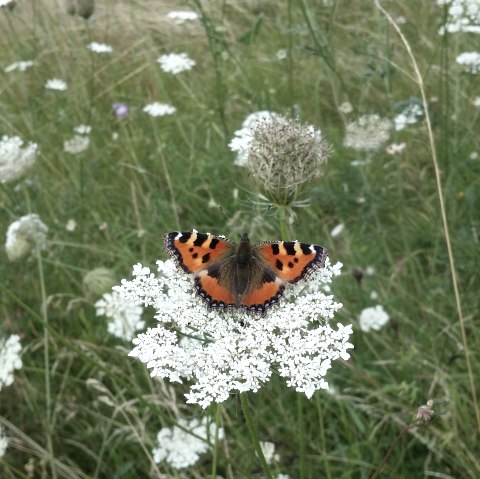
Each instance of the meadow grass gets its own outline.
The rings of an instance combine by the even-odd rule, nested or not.
[[[53,477],[82,478],[191,477],[264,478],[242,407],[247,406],[260,441],[272,441],[280,458],[268,467],[272,478],[285,473],[291,478],[480,478],[479,412],[475,394],[479,379],[479,188],[477,76],[464,73],[454,60],[458,53],[474,49],[474,34],[438,34],[448,9],[433,2],[381,2],[394,23],[371,1],[202,2],[100,1],[91,20],[66,14],[63,4],[52,0],[18,1],[14,10],[0,9],[0,133],[38,143],[40,152],[35,166],[24,181],[0,185],[0,231],[24,214],[37,213],[49,228],[47,249],[15,263],[0,253],[2,336],[21,335],[23,368],[15,372],[15,382],[0,391],[0,423],[10,443],[0,462],[1,478]],[[151,379],[146,366],[127,357],[132,345],[107,334],[106,319],[95,315],[95,298],[86,296],[82,283],[85,273],[100,266],[114,270],[118,284],[138,262],[153,267],[157,258],[166,259],[161,238],[166,231],[208,231],[235,239],[246,230],[254,242],[281,238],[277,209],[258,204],[252,179],[244,168],[235,166],[228,143],[247,115],[262,109],[295,116],[319,129],[333,148],[323,177],[312,186],[307,207],[294,209],[293,238],[326,246],[333,261],[344,263],[343,274],[333,284],[334,297],[344,305],[335,318],[354,327],[352,358],[334,365],[327,377],[333,392],[317,391],[310,400],[286,386],[276,375],[258,392],[203,409],[184,403],[188,386]],[[184,417],[206,417],[224,427],[225,437],[193,466],[179,471],[165,463],[155,464],[152,455],[157,432]],[[392,134],[389,143],[407,143],[403,153],[391,156],[382,148],[368,154],[344,147],[345,125],[364,113],[393,118],[409,100],[422,104],[422,81],[432,132],[422,116],[418,122]],[[197,62],[193,70],[175,75],[162,72],[156,60],[161,53],[185,52]],[[362,332],[357,322],[361,309],[381,303],[391,318],[381,331]],[[63,143],[79,124],[91,125],[89,149],[75,156],[64,152]],[[153,118],[141,110],[154,100],[176,106],[176,114]],[[174,9],[192,9],[204,16],[178,26],[164,15]],[[431,398],[434,417],[423,425],[414,420],[415,412]],[[18,60],[35,60],[35,65],[24,72],[3,73],[5,67]],[[113,45],[112,54],[96,54],[85,47],[92,41]],[[69,84],[64,92],[44,89],[47,79],[61,78]],[[111,106],[117,101],[129,105],[128,115],[117,119]],[[143,314],[148,326],[156,325],[151,309]],[[329,232],[341,222],[346,227],[334,238]],[[346,100],[354,107],[350,114],[338,110]],[[440,196],[443,201],[449,236],[442,218]],[[65,229],[70,218],[76,221],[74,232]],[[455,261],[453,271],[447,246],[447,237]],[[461,310],[456,298],[454,280],[458,285]],[[351,165],[354,160],[369,161],[362,166]]]

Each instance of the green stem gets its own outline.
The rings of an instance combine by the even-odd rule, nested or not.
[[[215,406],[215,428],[214,447],[213,452],[212,471],[211,475],[212,479],[216,479],[217,473],[218,454],[219,442],[219,429],[221,409],[221,405],[217,403]]]
[[[286,219],[286,212],[284,207],[280,206],[278,208],[279,220],[280,232],[281,240],[285,241],[286,240],[288,235]]]
[[[45,383],[46,409],[46,437],[47,447],[50,457],[50,463],[52,478],[57,479],[57,473],[54,458],[51,425],[51,400],[50,377],[49,354],[49,332],[47,327],[44,327],[43,331],[44,349],[44,361]],[[45,323],[48,324],[47,305],[45,282],[43,268],[43,264],[40,250],[37,245],[36,250],[37,262],[39,275],[41,294],[41,315]]]
[[[299,431],[299,461],[300,475],[300,479],[304,479],[306,476],[305,466],[306,462],[305,460],[306,454],[305,429],[304,413],[303,400],[303,395],[297,392],[297,411]]]
[[[319,394],[315,394],[315,400],[318,413],[319,421],[319,426],[320,440],[324,465],[324,471],[326,479],[331,479],[331,474],[330,467],[327,455],[326,442],[325,434],[324,417],[323,410]]]
[[[247,424],[250,434],[256,453],[261,465],[266,479],[274,479],[267,463],[260,444],[257,430],[253,421],[250,411],[248,403],[248,399],[246,393],[242,392],[240,395],[241,404],[242,408]]]

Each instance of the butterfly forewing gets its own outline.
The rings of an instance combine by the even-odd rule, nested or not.
[[[187,273],[195,273],[206,268],[229,248],[233,245],[223,238],[217,237],[208,233],[200,233],[194,230],[191,232],[172,232],[165,234],[164,239],[165,249],[176,261],[179,266]]]
[[[269,242],[264,243],[259,246],[259,251],[267,262],[273,267],[275,274],[284,280],[289,283],[296,283],[305,277],[317,268],[324,266],[327,255],[327,250],[322,247],[296,241],[293,242],[281,241]]]

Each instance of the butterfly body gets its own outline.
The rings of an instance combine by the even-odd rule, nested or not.
[[[183,270],[194,275],[194,287],[198,295],[204,299],[211,308],[239,308],[264,314],[267,308],[278,303],[285,290],[286,283],[296,283],[316,268],[324,265],[327,253],[324,247],[304,243],[277,241],[252,245],[246,233],[242,236],[240,242],[236,244],[221,236],[215,236],[208,233],[193,232],[171,232],[164,236],[165,249]]]

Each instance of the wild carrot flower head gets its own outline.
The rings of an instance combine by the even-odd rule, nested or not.
[[[6,339],[4,338],[0,339],[0,392],[4,386],[8,386],[12,384],[14,380],[13,373],[15,369],[21,369],[22,365],[21,355],[20,357],[21,350],[20,337],[17,335],[12,335]]]
[[[180,72],[191,70],[195,64],[195,61],[190,58],[186,53],[175,54],[174,52],[170,54],[165,54],[160,56],[157,61],[160,65],[161,69],[165,72],[175,74],[182,73]]]
[[[355,121],[348,124],[347,123],[344,141],[344,146],[360,151],[369,151],[376,150],[382,147],[389,139],[392,126],[390,120],[381,118],[378,114],[369,114],[362,116]]]
[[[446,23],[440,29],[439,34],[465,32],[480,33],[480,0],[437,0],[437,4],[442,5],[448,5],[448,15]]]
[[[379,330],[388,322],[390,318],[384,309],[382,305],[378,305],[374,307],[369,307],[362,310],[359,319],[360,329],[364,332],[368,332],[372,330]]]
[[[207,418],[203,417],[201,420],[195,418],[190,420],[182,419],[178,420],[178,425],[171,428],[163,428],[158,432],[157,439],[157,446],[152,452],[155,463],[165,462],[175,469],[180,469],[192,466],[197,462],[201,455],[207,452],[210,448],[207,438],[211,438],[215,437],[216,424],[212,422],[207,426]],[[223,428],[219,428],[218,433],[219,440],[223,438],[224,434]]]
[[[37,150],[37,144],[33,143],[23,146],[23,140],[17,136],[9,137],[4,135],[0,140],[0,183],[6,183],[20,179],[34,164],[36,160]]]
[[[26,257],[33,249],[37,248],[40,250],[46,248],[48,228],[41,220],[37,214],[30,214],[20,218],[9,226],[7,231],[6,238],[5,248],[7,256],[10,261],[15,261]]]
[[[138,335],[133,341],[134,347],[129,356],[137,357],[151,369],[151,375],[181,383],[186,381],[192,385],[186,395],[187,403],[198,404],[204,408],[213,402],[224,402],[233,392],[256,391],[275,373],[286,379],[286,384],[309,397],[318,389],[329,389],[324,377],[334,361],[340,358],[349,359],[348,349],[353,347],[348,341],[352,328],[339,323],[335,326],[329,324],[337,310],[342,307],[324,290],[340,272],[341,264],[332,265],[327,258],[326,266],[314,272],[307,283],[292,286],[279,306],[270,310],[266,316],[250,315],[243,311],[227,311],[209,310],[194,292],[191,277],[179,271],[172,260],[158,261],[158,276],[139,264],[134,267],[132,281],[122,280],[122,285],[113,288],[132,302],[154,306],[158,325]]]
[[[248,168],[260,191],[268,200],[274,204],[282,206],[290,206],[307,192],[312,183],[322,175],[330,149],[319,130],[314,129],[311,125],[301,124],[297,119],[285,119],[281,121],[258,121],[252,130],[252,139],[248,146]]]

